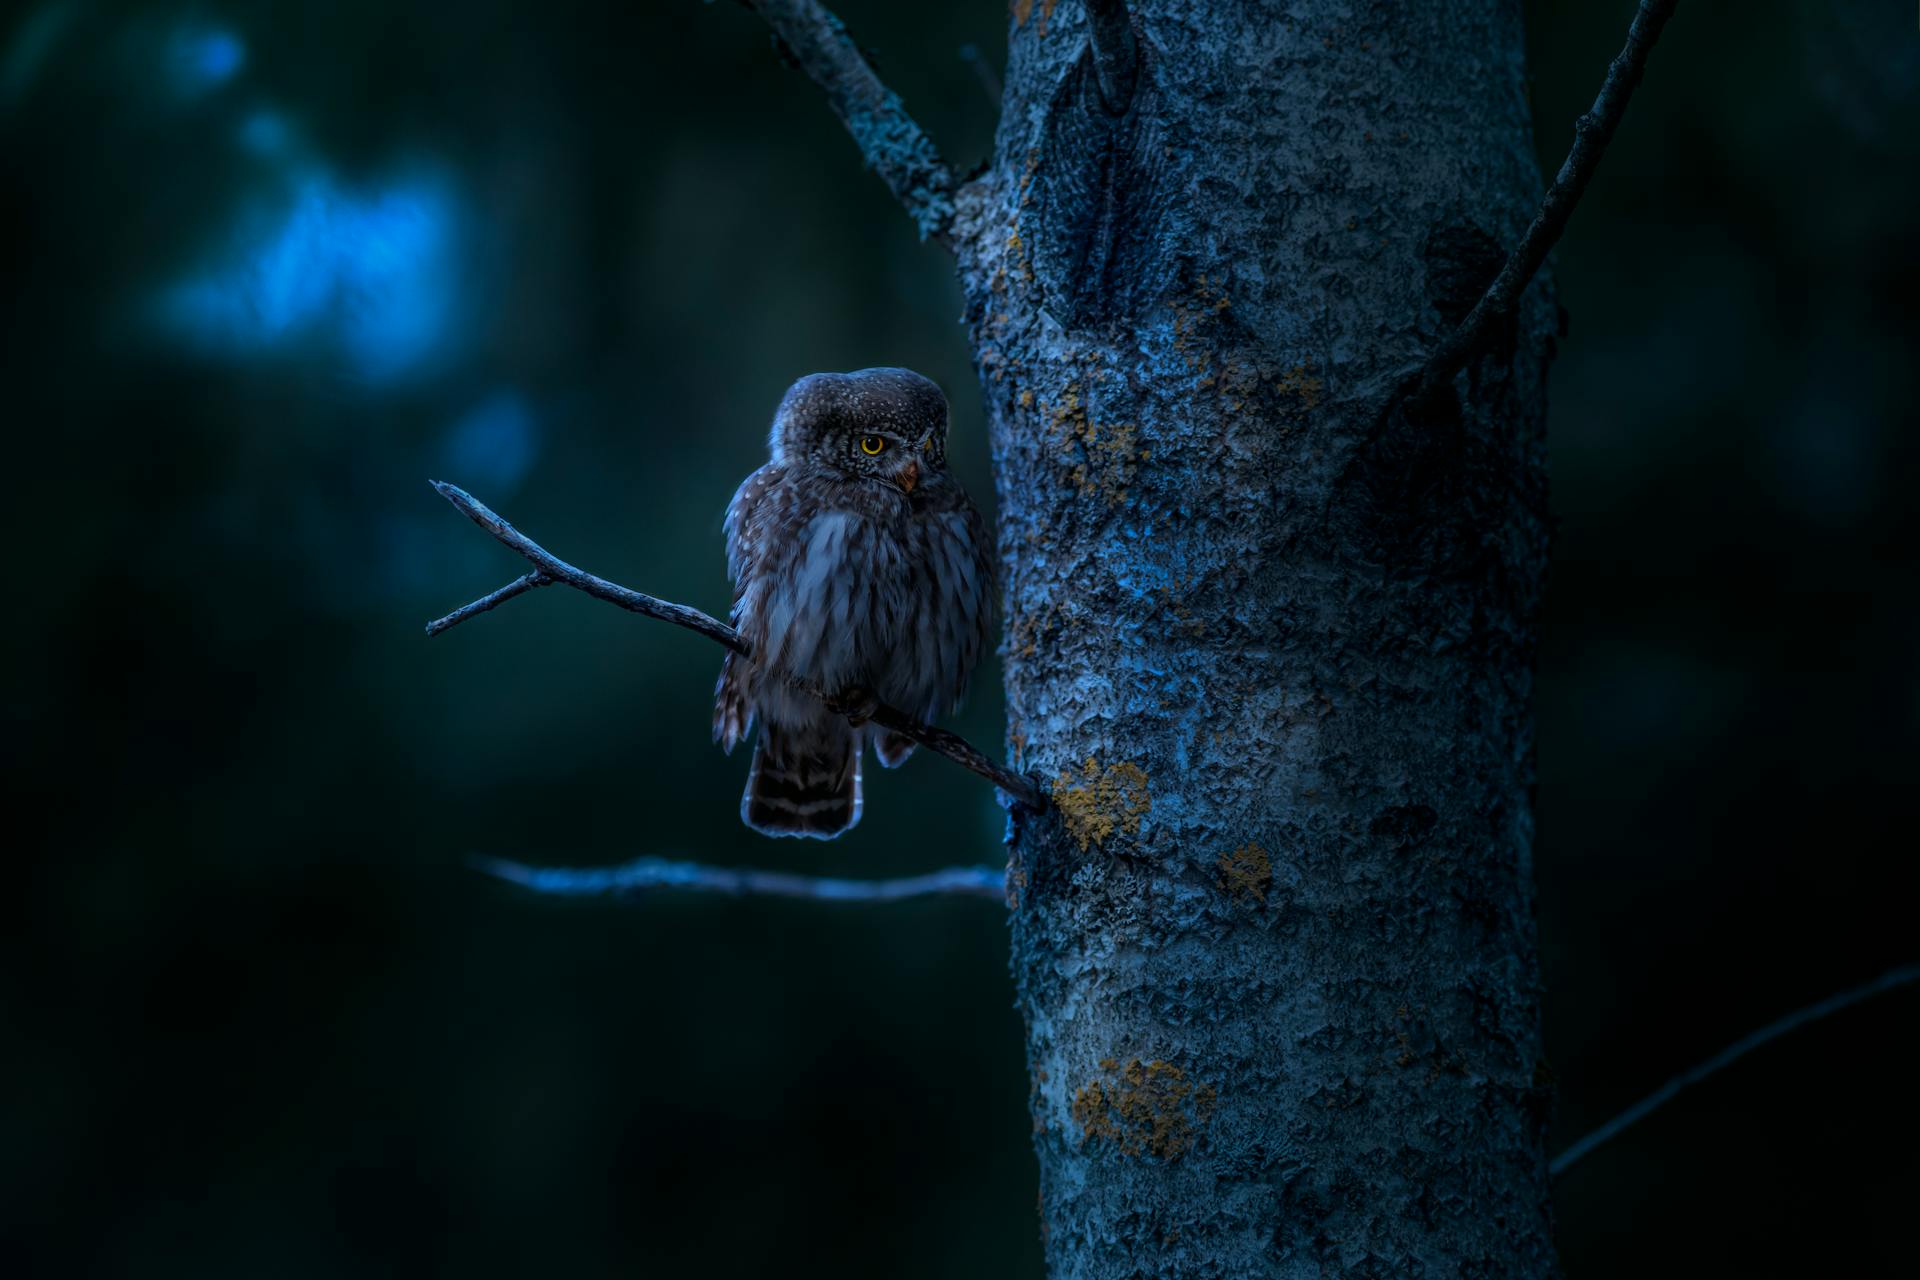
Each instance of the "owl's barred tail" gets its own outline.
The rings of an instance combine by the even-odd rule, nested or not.
[[[841,731],[825,736],[793,733],[763,720],[741,806],[742,821],[749,827],[766,835],[830,839],[858,824],[862,808],[859,738]]]

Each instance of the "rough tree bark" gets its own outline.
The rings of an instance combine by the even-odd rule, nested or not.
[[[1011,822],[1012,966],[1027,1030],[1046,1260],[1057,1278],[1402,1275],[1545,1276],[1553,1273],[1531,866],[1531,676],[1547,534],[1541,432],[1554,306],[1533,286],[1491,351],[1433,396],[1392,395],[1471,306],[1539,203],[1518,0],[1136,2],[1129,42],[1112,31],[1111,5],[1017,1],[996,154],[985,174],[956,191],[953,228],[998,483],[1010,755],[1052,785],[1054,808]]]

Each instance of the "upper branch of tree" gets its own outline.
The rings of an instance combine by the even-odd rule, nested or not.
[[[564,585],[627,610],[689,629],[743,656],[752,657],[748,644],[734,628],[696,609],[626,588],[580,569],[554,556],[462,489],[446,482],[432,481],[433,486],[451,504],[534,566],[534,571],[426,625],[427,635],[435,636],[526,591],[554,584]],[[1014,800],[1034,810],[1045,809],[1047,799],[1031,780],[1001,766],[958,735],[923,722],[893,707],[860,705],[858,699],[843,706],[842,693],[795,682],[794,687],[854,720],[862,715],[992,782]]]
[[[1566,1148],[1550,1162],[1550,1173],[1557,1176],[1587,1154],[1668,1101],[1689,1085],[1695,1084],[1770,1041],[1875,996],[1920,980],[1920,964],[1895,967],[1868,983],[1834,995],[1790,1013],[1734,1042],[1707,1060],[1668,1081],[1656,1091]]]
[[[1455,332],[1430,355],[1420,375],[1418,387],[1423,396],[1435,392],[1479,352],[1502,319],[1509,315],[1560,235],[1585,190],[1627,108],[1653,46],[1679,0],[1641,0],[1622,51],[1612,62],[1592,107],[1575,121],[1573,145],[1543,199],[1539,212],[1488,288]]]
[[[744,0],[767,24],[793,63],[824,90],[834,111],[855,141],[869,167],[876,171],[916,223],[922,236],[950,246],[949,228],[954,212],[954,176],[931,141],[907,113],[901,99],[881,81],[837,17],[813,0]]]
[[[1096,76],[1103,104],[1110,113],[1121,114],[1127,110],[1134,92],[1139,61],[1139,49],[1126,3],[1122,0],[1084,0]]]
[[[986,866],[952,867],[918,876],[879,880],[861,880],[811,876],[763,870],[729,868],[649,857],[611,868],[541,868],[497,858],[476,856],[472,863],[483,872],[540,893],[565,896],[636,896],[653,889],[674,889],[718,893],[732,896],[765,895],[834,902],[884,903],[925,896],[975,896],[1005,902],[1006,870]]]

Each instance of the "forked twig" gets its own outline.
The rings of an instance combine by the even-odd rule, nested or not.
[[[745,639],[732,627],[699,610],[626,588],[571,565],[540,546],[463,489],[443,481],[430,481],[435,489],[460,511],[534,566],[534,571],[426,625],[427,635],[435,636],[514,597],[547,585],[565,585],[626,610],[689,629],[745,657],[752,656]],[[1046,798],[1032,780],[1003,767],[955,733],[926,723],[884,703],[871,712],[871,721],[957,763],[994,784],[1015,801],[1035,811],[1046,808]],[[798,689],[825,702],[836,692],[796,683]]]

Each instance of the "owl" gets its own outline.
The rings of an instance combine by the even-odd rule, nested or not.
[[[758,718],[759,730],[740,812],[746,825],[767,835],[831,838],[857,824],[862,812],[861,760],[869,740],[881,765],[896,768],[913,752],[912,741],[869,724],[857,725],[790,683],[882,702],[928,721],[956,706],[986,643],[995,597],[991,550],[984,521],[945,461],[948,404],[937,384],[904,368],[877,368],[804,376],[786,392],[773,418],[769,461],[745,479],[725,516],[728,565],[734,584],[732,621],[750,647],[751,658],[728,654],[716,690],[713,737],[729,752]]]

